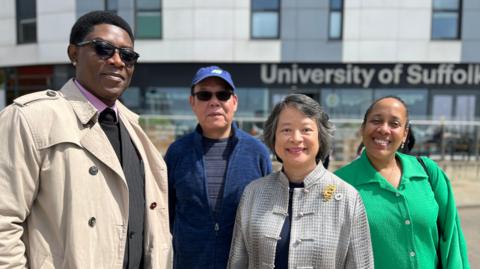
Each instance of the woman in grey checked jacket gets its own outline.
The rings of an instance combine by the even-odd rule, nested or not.
[[[321,161],[329,152],[332,142],[333,127],[326,114],[316,101],[304,95],[292,94],[275,106],[266,123],[264,135],[265,142],[275,154],[278,160],[284,164],[282,170],[250,183],[244,191],[237,213],[228,268],[373,268],[373,260],[369,228],[364,206],[360,197],[355,189],[325,169]]]

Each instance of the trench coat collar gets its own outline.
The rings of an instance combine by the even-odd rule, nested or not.
[[[82,124],[85,125],[90,122],[95,123],[98,119],[98,115],[97,110],[85,97],[80,91],[71,78],[60,90],[64,97],[71,105],[75,113]]]

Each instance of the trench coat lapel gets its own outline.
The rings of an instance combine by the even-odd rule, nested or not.
[[[69,80],[64,86],[61,91],[64,96],[70,103],[78,119],[84,127],[81,131],[80,144],[88,151],[99,160],[111,169],[121,177],[126,184],[126,181],[123,170],[114,150],[98,122],[98,113],[95,107],[88,102],[72,80]]]
[[[98,123],[95,123],[90,130],[86,131],[85,135],[82,137],[80,142],[83,147],[93,155],[116,173],[126,182],[122,167],[114,150],[105,134]]]

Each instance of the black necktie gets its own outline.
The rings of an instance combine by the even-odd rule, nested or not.
[[[119,126],[116,120],[116,114],[114,110],[110,108],[107,108],[101,112],[99,116],[99,123],[110,142],[121,164],[122,163],[121,146],[120,133]]]
[[[101,124],[105,124],[114,125],[116,122],[116,114],[114,110],[110,108],[106,108],[100,113],[99,117],[99,121]]]

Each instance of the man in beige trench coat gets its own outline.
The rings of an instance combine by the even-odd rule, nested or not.
[[[160,155],[138,124],[138,116],[130,111],[117,100],[129,84],[138,56],[133,49],[134,38],[129,25],[117,15],[102,11],[88,13],[78,19],[72,29],[67,53],[76,70],[75,77],[67,82],[60,91],[48,90],[23,96],[17,99],[0,113],[0,268],[171,268],[172,251],[168,220],[166,167]]]

